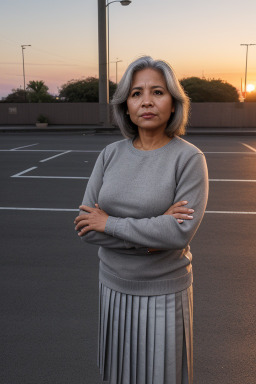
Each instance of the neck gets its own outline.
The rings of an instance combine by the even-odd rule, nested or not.
[[[136,148],[142,150],[152,150],[160,148],[167,144],[172,138],[166,135],[166,133],[164,132],[157,133],[140,131],[139,129],[139,134],[136,138],[133,143]]]

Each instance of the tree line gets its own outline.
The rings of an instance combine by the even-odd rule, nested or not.
[[[42,80],[38,81],[31,81],[28,83],[25,91],[19,88],[15,89],[6,97],[2,99],[2,102],[27,102],[34,103],[65,102],[98,102],[99,79],[95,77],[89,77],[85,79],[81,79],[71,80],[64,84],[60,87],[58,96],[54,96],[49,93],[49,88]],[[181,85],[192,102],[239,102],[239,95],[237,89],[229,83],[219,79],[209,79],[194,77],[188,77],[180,80]],[[117,85],[111,81],[109,82],[110,100],[113,95]],[[245,101],[256,101],[256,92],[253,93],[249,94],[248,93]]]

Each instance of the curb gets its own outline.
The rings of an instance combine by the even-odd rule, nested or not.
[[[66,133],[70,133],[74,132],[77,133],[82,132],[85,134],[121,134],[119,128],[113,127],[91,126],[49,126],[45,128],[38,128],[34,126],[0,126],[0,133],[20,133],[24,132],[37,133],[51,132]],[[241,136],[248,135],[252,136],[256,135],[256,128],[202,128],[198,128],[189,127],[187,130],[186,135],[234,135]]]

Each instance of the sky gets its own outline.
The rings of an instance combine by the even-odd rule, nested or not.
[[[192,76],[221,79],[230,83],[239,89],[241,88],[241,78],[244,84],[246,53],[246,48],[241,43],[256,43],[256,0],[218,0],[212,1],[192,0],[132,0],[131,4],[126,7],[117,2],[109,5],[110,25],[110,79],[116,81],[116,66],[114,61],[121,60],[118,64],[118,80],[131,61],[143,55],[149,55],[156,59],[163,59],[171,64],[179,79]],[[70,80],[93,76],[98,77],[98,0],[7,0],[0,0],[1,9],[0,20],[0,98],[6,96],[15,88],[23,87],[22,44],[31,44],[24,50],[25,62],[26,84],[31,80],[43,80],[49,88],[50,93],[57,95],[60,87]],[[249,50],[247,84],[256,85],[256,46],[250,46]]]

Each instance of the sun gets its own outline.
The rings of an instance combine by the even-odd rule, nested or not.
[[[252,84],[248,84],[246,88],[247,92],[251,92],[255,90],[255,86]]]

